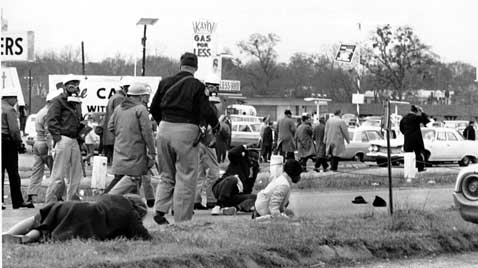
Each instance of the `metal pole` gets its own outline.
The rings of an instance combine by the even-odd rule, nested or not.
[[[32,114],[32,80],[31,67],[29,70],[29,114]]]
[[[145,76],[145,68],[146,52],[146,32],[147,26],[145,23],[144,28],[144,34],[142,42],[143,44],[143,53],[142,70],[142,76]]]
[[[386,112],[387,116],[386,118],[387,122],[386,123],[386,128],[387,148],[387,156],[389,185],[389,207],[390,213],[392,216],[393,212],[393,204],[392,185],[392,181],[391,158],[390,137],[391,128],[390,119],[390,101],[391,100],[387,99],[386,104]]]
[[[84,47],[84,43],[82,40],[81,44],[81,48],[82,60],[82,75],[85,75],[85,62]]]

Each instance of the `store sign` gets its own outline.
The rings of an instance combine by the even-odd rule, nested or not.
[[[34,61],[34,31],[20,32],[13,32],[1,31],[1,43],[0,47],[1,61]]]
[[[350,63],[352,60],[356,47],[356,45],[351,45],[341,44],[335,58],[336,61],[338,61]]]
[[[225,93],[240,92],[240,81],[236,80],[222,80],[220,81],[219,92],[221,93]]]

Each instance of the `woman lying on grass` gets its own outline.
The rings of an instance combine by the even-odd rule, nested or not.
[[[290,158],[284,165],[284,172],[279,176],[273,179],[266,187],[257,194],[257,198],[255,202],[255,210],[253,214],[253,219],[261,220],[266,219],[280,217],[287,218],[292,214],[292,211],[286,209],[289,202],[291,187],[290,180],[294,183],[299,182],[302,168],[299,162]]]
[[[139,195],[128,194],[123,196],[117,195],[104,195],[99,197],[97,201],[92,203],[86,202],[71,201],[51,203],[39,210],[38,214],[28,218],[18,223],[5,233],[2,234],[2,242],[27,243],[49,240],[62,241],[74,238],[103,240],[112,239],[119,237],[143,239],[151,239],[151,236],[144,226],[142,221],[147,213],[146,205]]]

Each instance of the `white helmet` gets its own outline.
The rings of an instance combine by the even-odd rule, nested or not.
[[[16,89],[12,88],[4,88],[0,90],[1,97],[18,97],[18,93]]]
[[[67,74],[69,75],[65,75],[62,80],[63,85],[65,85],[69,82],[71,82],[75,81],[79,83],[80,81],[81,80],[76,77],[76,76],[72,74]]]
[[[134,83],[134,79],[130,76],[123,76],[120,81],[120,88],[123,88],[125,86],[129,86]]]
[[[146,83],[137,82],[130,84],[127,95],[133,95],[137,96],[142,95],[150,95],[152,91],[150,85]]]
[[[61,94],[63,92],[60,90],[54,89],[50,89],[46,97],[46,100],[47,102],[50,101]]]

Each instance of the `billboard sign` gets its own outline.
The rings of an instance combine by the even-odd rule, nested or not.
[[[1,45],[0,47],[1,61],[34,61],[34,31],[20,32],[13,32],[1,31]]]
[[[336,55],[335,60],[338,61],[344,62],[351,63],[356,47],[356,45],[353,45],[341,44]]]

